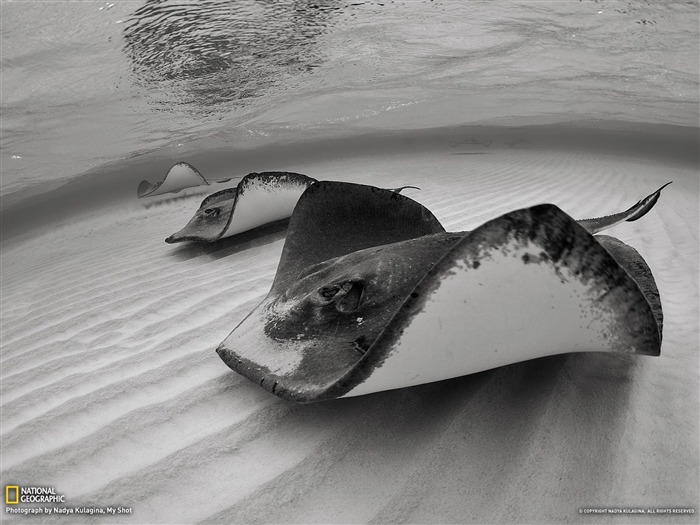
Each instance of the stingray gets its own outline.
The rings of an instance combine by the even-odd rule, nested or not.
[[[229,182],[232,178],[216,179],[208,180],[194,167],[186,162],[179,162],[172,166],[162,181],[151,183],[145,180],[140,183],[137,190],[137,198],[151,197],[168,193],[177,193],[187,188],[205,185],[209,185],[213,182],[222,183]]]
[[[365,394],[426,383],[474,373],[535,358],[571,352],[612,352],[624,354],[660,355],[663,319],[659,294],[651,270],[637,251],[614,237],[591,234],[621,222],[640,219],[657,202],[661,188],[622,213],[596,219],[576,221],[552,203],[509,212],[467,232],[447,232],[428,208],[396,192],[355,184],[325,181],[313,184],[303,193],[290,220],[286,241],[270,292],[216,349],[220,357],[232,369],[284,399],[307,402]]]
[[[317,180],[302,174],[287,172],[263,172],[246,175],[235,188],[224,189],[205,198],[196,212],[184,228],[168,237],[165,241],[171,243],[187,241],[204,242],[213,242],[254,228],[290,217],[298,200],[304,191]],[[414,186],[403,186],[390,191],[399,192],[406,188],[419,189]]]
[[[264,172],[247,174],[234,188],[224,189],[205,198],[198,209],[185,227],[167,238],[166,243],[175,243],[185,241],[211,242],[243,232],[265,224],[289,218],[300,196],[316,180],[303,174],[288,172]]]

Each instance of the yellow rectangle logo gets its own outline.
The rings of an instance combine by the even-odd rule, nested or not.
[[[20,494],[19,486],[10,486],[6,486],[5,497],[6,504],[19,504],[19,492]],[[11,498],[10,492],[14,489],[14,498]]]

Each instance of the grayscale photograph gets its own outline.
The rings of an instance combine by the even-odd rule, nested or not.
[[[690,0],[0,0],[0,474],[5,497],[0,522],[14,524],[698,524],[700,499],[700,1]]]

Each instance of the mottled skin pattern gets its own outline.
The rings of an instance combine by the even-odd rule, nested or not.
[[[344,372],[364,355],[395,314],[410,292],[445,252],[464,236],[458,233],[439,233],[401,242],[363,250],[314,265],[300,275],[284,293],[270,298],[260,313],[268,320],[264,329],[267,336],[276,340],[323,341],[324,349],[307,357],[298,372],[311,381],[313,377],[325,376],[335,369]]]
[[[591,234],[555,206],[545,205],[506,214],[471,232],[446,233],[428,210],[408,198],[389,195],[387,190],[342,183],[318,183],[304,194],[290,223],[290,230],[275,281],[268,297],[251,315],[261,320],[265,336],[272,341],[305,342],[303,360],[292,374],[277,375],[255,363],[255,348],[247,348],[245,338],[237,339],[236,329],[216,351],[229,366],[277,395],[300,402],[340,397],[367,378],[382,362],[412,316],[420,314],[422,302],[445,272],[454,271],[454,261],[465,260],[475,272],[483,261],[488,261],[490,250],[500,250],[510,243],[535,243],[540,249],[522,258],[522,265],[545,264],[572,272],[583,283],[591,282],[601,293],[601,307],[617,313],[618,329],[612,330],[617,350],[659,355],[662,312],[651,272],[636,252],[616,239],[600,237],[603,244],[611,247],[612,257]],[[359,218],[347,201],[365,198],[368,205]],[[330,197],[333,206],[324,205]],[[390,242],[392,238],[409,238]]]

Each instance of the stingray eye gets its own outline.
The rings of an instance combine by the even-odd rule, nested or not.
[[[318,289],[316,299],[314,302],[317,306],[326,307],[333,305],[338,312],[345,313],[353,312],[359,308],[363,301],[364,297],[364,285],[362,281],[358,280],[346,281],[338,285],[330,285],[324,286]]]
[[[208,208],[204,210],[204,214],[209,217],[214,217],[218,215],[219,213],[219,209],[217,208]]]

